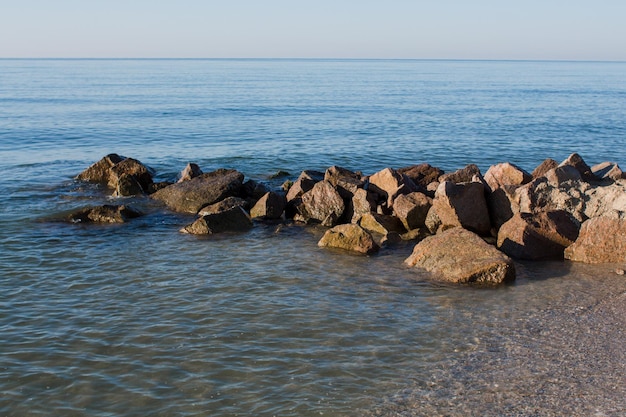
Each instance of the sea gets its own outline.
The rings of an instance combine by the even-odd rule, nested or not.
[[[415,243],[394,244],[369,257],[318,248],[324,227],[260,221],[248,232],[199,237],[178,232],[194,217],[170,212],[147,197],[112,198],[110,190],[73,179],[77,174],[110,152],[137,159],[154,169],[156,181],[174,181],[188,162],[197,163],[204,172],[231,167],[275,190],[305,169],[323,170],[334,165],[368,174],[427,162],[449,172],[475,162],[484,174],[493,163],[512,162],[530,172],[547,157],[560,161],[577,151],[589,165],[611,160],[626,168],[626,62],[262,59],[49,59],[1,59],[0,70],[0,416],[261,416],[582,415],[614,416],[626,414],[624,367],[614,367],[624,356],[604,358],[602,352],[624,342],[624,332],[594,339],[596,351],[585,344],[584,313],[626,290],[626,279],[614,272],[625,265],[587,265],[566,261],[516,262],[517,282],[496,288],[444,285],[403,264]],[[97,204],[131,204],[146,212],[145,216],[121,225],[73,224],[64,220],[71,211]]]

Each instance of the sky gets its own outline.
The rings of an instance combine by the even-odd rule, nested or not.
[[[374,0],[108,0],[0,0],[0,58],[386,58],[409,59],[513,59],[626,61],[626,0]]]

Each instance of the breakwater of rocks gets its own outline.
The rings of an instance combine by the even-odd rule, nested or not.
[[[195,163],[189,163],[181,172],[177,182],[154,182],[155,171],[135,159],[111,153],[78,174],[77,180],[101,184],[113,197],[146,196],[173,211],[196,216],[195,221],[181,227],[180,232],[201,235],[246,231],[259,221],[320,224],[328,228],[318,245],[372,256],[384,245],[392,245],[402,240],[415,241],[413,253],[405,261],[405,265],[428,270],[433,278],[450,282],[498,284],[516,279],[513,259],[537,260],[562,259],[591,263],[626,263],[626,176],[615,162],[607,162],[591,167],[575,152],[562,162],[547,159],[530,172],[508,162],[492,165],[484,174],[473,164],[449,173],[425,163],[402,168],[387,168],[369,175],[332,165],[325,172],[304,170],[295,178],[285,171],[276,174],[288,178],[279,189],[271,189],[261,182],[247,179],[239,170],[223,169],[205,173]],[[78,209],[67,217],[73,222],[124,223],[143,214],[131,204],[111,204]],[[615,272],[624,273],[618,266]]]

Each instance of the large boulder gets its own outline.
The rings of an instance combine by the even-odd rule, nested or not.
[[[363,188],[365,183],[362,179],[360,174],[338,166],[332,166],[325,171],[324,179],[334,186],[344,200],[348,200],[352,198],[358,189]]]
[[[587,263],[622,263],[626,262],[626,219],[624,218],[603,216],[590,219],[583,223],[577,240],[572,245],[565,249],[564,255],[566,259]]]
[[[523,213],[535,213],[543,211],[549,211],[564,210],[571,214],[574,218],[580,222],[585,221],[588,217],[584,214],[587,197],[586,192],[592,187],[584,181],[566,181],[559,184],[550,181],[544,176],[536,179],[527,184],[516,189],[516,200],[519,206],[519,211]]]
[[[509,256],[518,259],[536,260],[547,259],[562,259],[565,248],[573,244],[578,236],[579,224],[569,213],[562,211],[556,211],[540,212],[535,214],[525,213],[517,213],[499,229],[497,243],[498,248]]]
[[[127,196],[147,193],[152,189],[153,181],[153,175],[152,170],[136,159],[123,157],[116,154],[109,154],[89,167],[78,175],[75,179],[102,184],[114,190],[114,196]]]
[[[311,190],[316,183],[324,179],[325,174],[319,171],[310,170],[306,170],[301,172],[301,173],[295,182],[289,187],[286,197],[287,201],[290,202],[295,199],[301,197],[305,193]]]
[[[600,185],[587,189],[585,193],[585,204],[583,212],[586,218],[591,218],[605,216],[612,216],[621,213],[626,213],[626,181],[622,180],[618,180],[606,185]]]
[[[372,254],[378,251],[379,247],[374,240],[371,234],[356,224],[345,224],[336,226],[331,229],[327,230],[319,242],[317,246],[326,247],[337,248],[364,254]]]
[[[238,196],[241,192],[244,175],[235,170],[219,169],[219,170],[203,174],[190,180],[179,183],[173,184],[157,191],[151,197],[164,203],[171,209],[178,212],[183,212],[196,214],[199,210],[208,205],[213,204],[230,196]]]
[[[501,185],[493,191],[487,193],[486,198],[492,226],[497,230],[520,210],[518,201],[517,200],[516,191],[519,186],[517,185]]]
[[[352,198],[348,202],[344,216],[349,222],[356,223],[364,215],[376,210],[376,195],[364,189],[361,188],[356,190]]]
[[[498,284],[515,279],[515,268],[511,259],[474,233],[460,227],[456,227],[426,238],[416,245],[411,255],[405,260],[405,264],[411,267],[418,267],[431,272],[433,278],[442,281],[458,283],[471,283]]]
[[[362,215],[358,223],[361,227],[371,232],[387,235],[391,232],[404,233],[407,231],[400,220],[396,216],[374,213],[369,213]]]
[[[471,182],[477,180],[483,183],[483,177],[478,166],[474,164],[469,164],[465,166],[465,167],[450,173],[442,174],[439,178],[440,183],[447,181],[458,184],[463,183]]]
[[[249,230],[253,225],[251,218],[245,210],[240,206],[236,206],[226,210],[201,216],[193,223],[181,229],[181,233],[186,233],[200,235],[212,234],[226,232],[241,232]]]
[[[598,178],[602,180],[611,180],[615,181],[626,178],[626,176],[617,163],[611,162],[605,162],[595,165],[591,169],[593,174]]]
[[[286,200],[284,195],[274,192],[268,192],[262,197],[261,197],[253,207],[250,212],[251,218],[272,219],[280,219],[286,207]]]
[[[399,196],[394,200],[393,207],[394,214],[402,223],[407,230],[411,230],[421,228],[425,226],[425,222],[428,212],[432,205],[432,199],[421,192],[412,192],[414,193],[404,194]]]
[[[576,153],[573,153],[565,160],[558,167],[570,166],[574,167],[580,174],[583,180],[589,182],[596,181],[598,178],[593,174],[592,170],[586,163],[580,155]]]
[[[91,207],[79,210],[69,215],[69,220],[74,223],[124,223],[131,219],[144,215],[139,211],[127,205],[103,205],[101,206]]]
[[[445,181],[439,185],[434,197],[432,208],[441,222],[441,227],[444,229],[459,226],[477,233],[481,235],[489,235],[491,227],[489,213],[485,196],[485,188],[483,184],[479,182],[460,183],[456,184],[449,181]]]
[[[386,168],[369,176],[369,190],[378,194],[380,198],[388,209],[392,208],[394,199],[399,195],[418,191],[418,188],[408,176],[401,174],[397,171],[391,168]]]
[[[533,171],[531,175],[533,179],[539,178],[543,176],[552,169],[557,168],[559,164],[555,159],[547,158],[538,165]]]
[[[423,189],[422,191],[427,189],[429,184],[437,182],[439,177],[444,174],[444,171],[427,163],[423,163],[421,164],[398,169],[398,173],[406,176],[413,181],[414,184]]]
[[[327,181],[323,180],[315,184],[311,190],[303,194],[301,198],[302,205],[298,206],[299,216],[293,218],[297,220],[306,222],[315,221],[320,222],[326,226],[332,226],[336,225],[344,212],[345,206],[343,199],[331,184]]]
[[[507,162],[494,165],[492,165],[484,175],[484,179],[491,191],[493,191],[505,185],[512,185],[517,186],[525,184],[532,180],[532,176],[524,170],[513,164]]]

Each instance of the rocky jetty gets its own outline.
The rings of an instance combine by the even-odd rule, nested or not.
[[[432,278],[448,282],[496,284],[512,281],[515,277],[514,259],[563,259],[591,263],[626,263],[626,176],[615,162],[606,162],[590,167],[576,152],[561,163],[548,158],[530,173],[513,164],[505,162],[491,166],[484,175],[474,163],[450,173],[425,163],[398,169],[389,167],[369,175],[337,166],[330,167],[325,172],[305,170],[296,178],[285,181],[280,189],[271,189],[265,184],[251,180],[244,181],[244,174],[233,169],[221,169],[205,174],[197,164],[190,163],[183,169],[176,182],[153,182],[155,172],[137,160],[113,154],[108,155],[79,174],[75,179],[103,184],[114,196],[145,196],[175,212],[196,216],[195,220],[180,229],[182,233],[207,234],[247,231],[257,222],[298,222],[329,227],[318,245],[370,255],[403,240],[412,240],[417,244],[405,265],[428,271]],[[124,206],[109,206],[110,215],[104,215],[105,208],[79,210],[69,217],[73,222],[126,220],[133,217]]]

